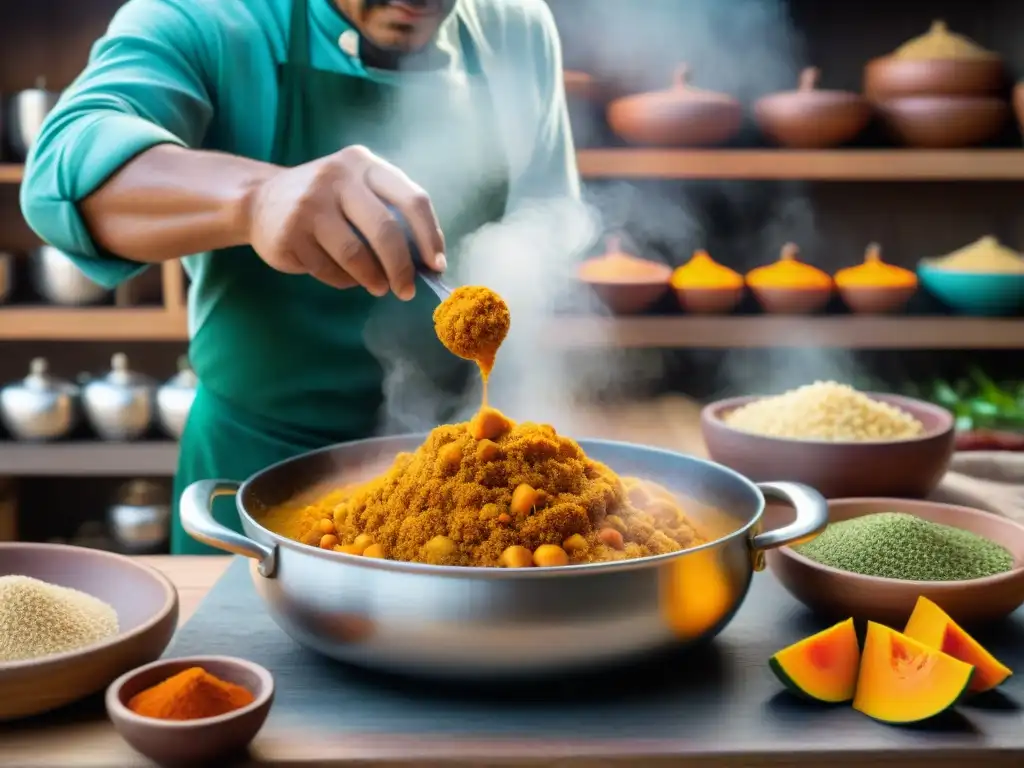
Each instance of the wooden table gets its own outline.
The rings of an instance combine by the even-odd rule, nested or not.
[[[574,768],[615,768],[628,765],[681,768],[758,768],[819,765],[821,761],[792,754],[782,760],[685,754],[651,755],[645,744],[623,738],[612,741],[607,754],[600,759],[576,756],[563,742],[555,746],[513,744],[457,742],[398,736],[320,741],[314,745],[303,740],[298,733],[293,739],[278,733],[260,735],[248,766],[329,766],[370,765],[380,768],[428,768],[432,766],[528,766],[536,768],[570,765]],[[0,728],[0,768],[143,768],[152,765],[120,739],[103,715],[102,706],[95,701],[64,712]],[[165,573],[179,590],[182,624],[187,620],[230,562],[227,557],[148,557],[139,559]],[[953,768],[969,762],[975,768],[997,767],[1020,768],[1020,757],[994,754],[981,749],[968,757],[961,751],[948,758],[906,759],[897,754],[875,756],[871,760],[829,759],[830,768]],[[726,723],[725,728],[742,727],[742,723]]]

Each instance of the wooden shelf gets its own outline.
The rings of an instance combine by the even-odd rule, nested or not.
[[[608,148],[579,150],[578,155],[579,171],[584,178],[794,180],[851,181],[1024,181],[1024,149],[931,150],[896,149],[804,151],[764,149],[718,150],[635,149]],[[7,164],[0,166],[0,184],[18,184],[23,177],[23,166]]]
[[[0,442],[0,475],[16,476],[170,476],[176,472],[178,444],[172,441],[120,443],[110,443],[97,441],[42,444],[15,442]]]
[[[545,336],[546,342],[561,348],[701,348],[708,349],[755,348],[929,349],[1024,349],[1024,319],[988,319],[944,317],[780,317],[753,315],[747,316],[713,317],[559,318]]]
[[[146,340],[151,341],[187,341],[187,319],[184,311],[169,311],[164,308],[59,308],[43,306],[26,308],[16,307],[0,307],[0,340],[114,341]]]
[[[715,150],[595,149],[579,151],[578,158],[580,173],[585,178],[624,178],[862,181],[1024,181],[1024,150],[988,150],[932,151],[900,149],[888,150],[793,151],[789,150]]]

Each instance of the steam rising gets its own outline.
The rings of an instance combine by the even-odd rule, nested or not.
[[[581,358],[551,343],[559,328],[558,308],[567,306],[601,313],[589,291],[573,279],[575,263],[598,248],[603,233],[625,234],[624,242],[636,253],[675,265],[685,262],[696,247],[710,248],[712,255],[740,271],[772,261],[787,240],[801,244],[803,258],[812,262],[819,243],[813,208],[798,186],[784,187],[767,201],[757,186],[741,182],[688,184],[604,182],[587,186],[584,202],[562,200],[534,205],[520,199],[503,221],[484,227],[464,242],[446,278],[454,284],[483,284],[502,294],[513,313],[510,333],[497,358],[489,393],[491,402],[518,420],[545,421],[571,433],[572,404],[602,391],[629,389],[664,374],[661,353],[639,355],[593,347]],[[664,89],[676,64],[691,63],[696,86],[733,93],[747,104],[765,92],[795,88],[802,44],[792,29],[783,0],[646,0],[635,3],[560,0],[552,3],[561,30],[567,66],[611,78],[628,91]],[[771,392],[807,383],[810,370],[820,377],[851,381],[855,376],[851,358],[844,353],[803,350],[782,355],[726,355],[716,373],[723,390]],[[427,178],[409,173],[433,192],[443,188],[449,197],[434,204],[441,210],[475,194],[458,164],[443,160],[453,149],[451,136],[424,119],[422,96],[403,89],[405,121],[411,133],[399,144],[404,151],[390,158],[398,167],[419,169]],[[390,349],[373,349],[384,365],[388,418],[383,428],[423,431],[452,416],[446,396],[412,372],[409,362]],[[538,125],[514,90],[530,80],[533,69],[519,61],[516,71],[488,72],[503,141],[514,169],[531,155]],[[479,386],[459,404],[454,418],[467,418],[480,404]],[[576,135],[591,135],[597,127],[579,124],[584,116],[573,114]],[[712,241],[709,233],[722,230],[725,221],[729,239]]]

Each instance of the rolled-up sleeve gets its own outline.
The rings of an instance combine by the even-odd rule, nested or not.
[[[210,33],[199,16],[201,3],[196,0],[131,0],[117,12],[105,36],[94,45],[87,65],[44,122],[27,161],[20,202],[26,221],[40,238],[67,253],[90,278],[110,288],[147,267],[103,251],[93,240],[79,211],[79,204],[136,156],[159,144],[200,147],[212,114],[208,57],[212,47],[205,38]]]

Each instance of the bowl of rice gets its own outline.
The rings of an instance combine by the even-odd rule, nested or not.
[[[874,496],[881,497],[923,498],[934,490],[948,469],[954,450],[954,418],[945,408],[907,397],[861,391],[830,380],[806,385],[775,396],[748,396],[717,401],[706,406],[701,413],[702,434],[711,459],[737,471],[756,482],[774,479],[806,483],[829,498]]]

